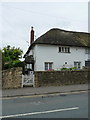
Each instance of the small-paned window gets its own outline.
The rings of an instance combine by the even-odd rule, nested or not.
[[[45,70],[48,70],[48,63],[45,63]]]
[[[45,62],[45,70],[52,70],[53,68],[53,62]]]
[[[76,69],[81,69],[81,62],[74,62],[74,67],[78,68]]]
[[[64,53],[70,53],[70,47],[59,47],[59,52]]]
[[[90,54],[90,48],[86,48],[85,51],[86,54]]]

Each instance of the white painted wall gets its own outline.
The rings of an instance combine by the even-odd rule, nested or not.
[[[69,67],[74,67],[74,61],[77,62],[75,61],[79,61],[81,62],[81,66],[85,66],[85,60],[89,59],[88,58],[88,55],[85,54],[85,48],[79,47],[70,47],[70,49],[71,53],[59,53],[58,51],[58,47],[60,46],[52,45],[47,45],[41,44],[43,45],[37,44],[33,49],[34,52],[31,52],[34,54],[35,66],[35,71],[44,71],[45,67],[44,69],[44,62],[53,62],[53,69],[57,70],[58,69],[62,67],[65,62],[67,62]]]

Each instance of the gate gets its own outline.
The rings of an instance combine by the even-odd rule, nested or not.
[[[33,71],[29,71],[29,74],[27,75],[28,74],[22,75],[22,87],[25,86],[31,86],[35,87],[34,82],[34,72]]]

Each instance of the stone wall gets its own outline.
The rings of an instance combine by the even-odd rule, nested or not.
[[[89,83],[89,80],[90,70],[88,71],[89,70],[85,70],[83,71],[37,71],[34,73],[35,77],[34,76],[35,83],[35,87],[46,86],[60,86],[64,85],[79,84],[85,84]],[[14,88],[18,88],[22,87],[22,68],[18,67],[19,68],[14,68],[2,71],[2,88],[5,89]]]
[[[57,86],[64,85],[79,84],[87,84],[88,82],[88,75],[90,72],[90,71],[38,71],[36,72],[35,73],[35,85],[36,87],[45,86],[52,86],[50,85]]]
[[[21,87],[22,81],[22,68],[18,67],[17,68],[13,68],[5,70],[2,71],[2,88],[6,89],[9,88],[7,89],[12,88],[17,88]]]

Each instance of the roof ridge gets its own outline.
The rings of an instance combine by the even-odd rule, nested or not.
[[[71,34],[71,32],[74,33],[81,33],[86,34],[90,34],[90,33],[86,32],[77,31],[73,31],[64,29],[54,28],[53,28],[48,31],[46,33],[52,30],[58,30],[66,32],[70,32]]]

